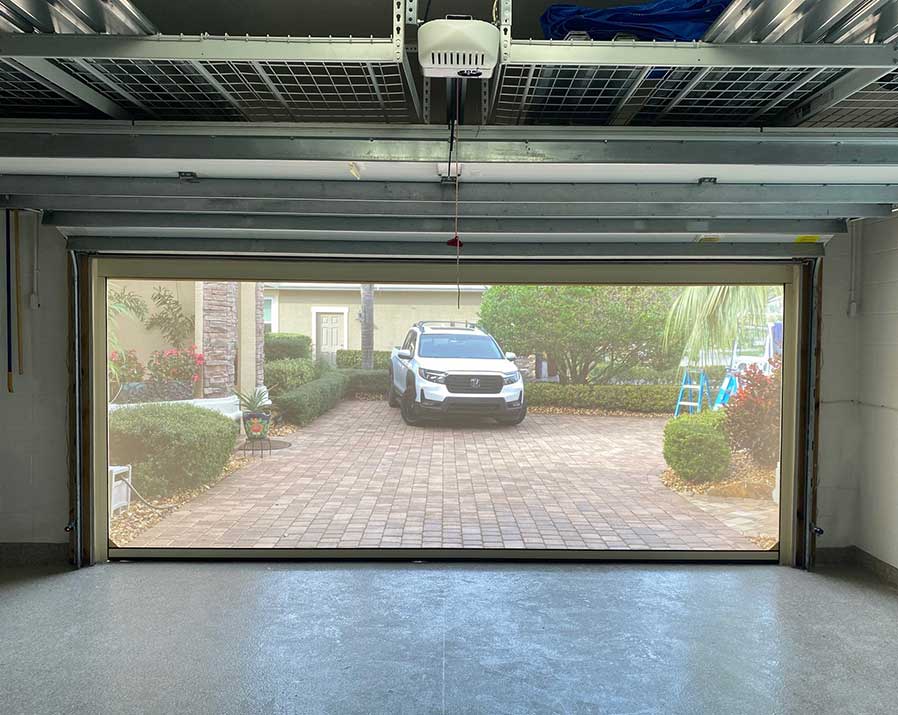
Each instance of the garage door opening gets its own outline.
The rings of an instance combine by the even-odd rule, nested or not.
[[[542,553],[777,554],[780,544],[786,295],[783,283],[552,284],[504,282],[453,284],[286,280],[216,280],[123,277],[111,273],[105,281],[107,530],[110,550],[118,554],[255,550],[281,553],[406,551]]]

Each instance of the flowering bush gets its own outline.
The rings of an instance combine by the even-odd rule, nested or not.
[[[750,366],[739,377],[739,388],[726,407],[726,431],[733,449],[746,451],[754,462],[760,467],[774,467],[779,460],[780,452],[780,432],[782,367],[781,360],[775,358],[771,363],[774,369],[769,376],[755,365]]]
[[[189,349],[181,348],[173,348],[161,351],[154,351],[147,364],[147,371],[152,381],[159,382],[169,381],[196,382],[200,379],[201,366],[205,363],[203,354],[196,351],[196,346],[192,345]]]
[[[108,371],[111,379],[117,383],[122,384],[142,381],[144,374],[144,367],[137,358],[135,349],[125,351],[110,351],[108,358]]]

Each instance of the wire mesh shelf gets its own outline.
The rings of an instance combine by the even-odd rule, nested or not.
[[[888,74],[878,81],[870,85],[802,124],[806,127],[837,128],[881,128],[898,126],[898,70]]]
[[[101,113],[84,104],[57,88],[8,61],[0,60],[0,117],[11,118],[67,118],[82,119],[102,117]]]
[[[56,63],[88,86],[139,115],[169,120],[272,121],[315,121],[398,122],[411,120],[401,65],[390,63],[342,62],[282,62],[260,61],[198,62],[155,60],[83,60],[57,59]]]

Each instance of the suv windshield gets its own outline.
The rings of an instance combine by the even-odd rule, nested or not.
[[[423,334],[420,338],[419,357],[442,358],[493,359],[503,359],[504,357],[497,344],[490,336],[482,335],[443,334]]]

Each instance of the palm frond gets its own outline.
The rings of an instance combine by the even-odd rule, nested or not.
[[[684,343],[683,356],[691,363],[699,365],[711,359],[714,354],[730,350],[746,327],[765,325],[769,290],[767,286],[714,285],[714,286],[688,286],[675,300],[669,312],[665,327],[664,341],[666,346],[682,336]]]

